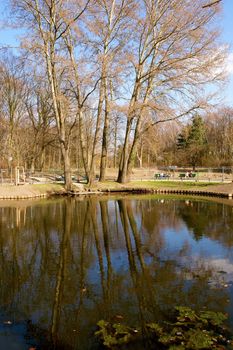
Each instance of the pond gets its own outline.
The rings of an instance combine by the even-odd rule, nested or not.
[[[193,198],[146,196],[119,197],[64,198],[31,203],[23,202],[15,202],[8,205],[1,202],[0,213],[0,348],[9,350],[14,349],[98,349],[98,343],[94,335],[97,323],[101,319],[114,321],[123,320],[126,324],[134,326],[153,321],[167,320],[171,311],[178,305],[190,306],[196,310],[205,309],[229,313],[228,326],[233,331],[233,205]]]

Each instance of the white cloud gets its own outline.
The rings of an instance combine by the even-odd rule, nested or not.
[[[228,259],[220,258],[218,259],[212,259],[207,260],[212,266],[219,270],[224,271],[229,274],[233,274],[233,266],[232,261],[231,263]]]
[[[217,277],[222,279],[225,282],[231,282],[232,284],[233,278],[233,263],[227,258],[218,258],[214,259],[210,258],[207,258],[203,260],[203,262],[206,267],[213,268],[215,271]],[[223,273],[218,273],[220,272],[225,272]]]

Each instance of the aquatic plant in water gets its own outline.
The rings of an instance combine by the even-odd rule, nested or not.
[[[160,324],[156,323],[150,323],[146,324],[146,331],[148,343],[154,349],[182,350],[213,349],[221,350],[228,349],[233,349],[233,343],[232,339],[224,324],[227,318],[225,314],[218,312],[204,310],[204,311],[197,312],[188,307],[180,306],[175,308],[175,314],[173,322],[164,322]],[[142,340],[143,335],[142,329],[129,327],[121,323],[113,323],[102,320],[98,322],[98,329],[95,334],[106,348],[113,349],[118,349],[124,346],[130,346],[133,342]]]

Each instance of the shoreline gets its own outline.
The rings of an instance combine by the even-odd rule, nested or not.
[[[102,183],[98,183],[92,188],[85,187],[84,185],[79,184],[75,184],[73,191],[65,191],[63,184],[29,184],[17,186],[11,185],[0,185],[0,201],[11,200],[22,200],[46,198],[57,196],[72,196],[95,195],[118,194],[122,193],[135,194],[163,194],[186,195],[200,196],[221,198],[232,199],[233,187],[233,183],[227,184],[192,184],[188,188],[184,183],[176,184],[169,182],[165,183],[157,182],[159,183],[153,182],[152,184],[147,182],[133,182],[123,185],[112,182],[106,182]]]

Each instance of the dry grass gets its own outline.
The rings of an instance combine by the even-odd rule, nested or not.
[[[64,191],[64,186],[60,184],[26,184],[17,186],[13,185],[0,185],[0,197],[5,198],[3,199],[12,198],[31,197],[35,197],[40,195],[44,195],[48,194],[52,192],[60,192]]]

